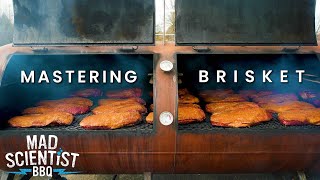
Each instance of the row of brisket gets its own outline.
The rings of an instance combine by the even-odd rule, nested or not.
[[[27,108],[21,113],[24,115],[15,117],[9,120],[9,125],[13,127],[27,128],[30,127],[39,127],[63,125],[68,125],[72,124],[75,115],[87,114],[91,111],[93,115],[86,116],[80,123],[80,126],[86,129],[115,129],[136,124],[142,120],[142,115],[147,112],[146,103],[143,99],[139,98],[142,96],[142,90],[137,88],[133,89],[130,89],[118,91],[108,91],[106,95],[108,99],[100,99],[98,103],[99,105],[91,110],[93,102],[88,97],[97,97],[102,95],[102,92],[98,89],[88,89],[77,92],[71,96],[81,96],[79,97],[74,97],[56,100],[50,100],[38,102],[36,107]]]
[[[273,115],[277,115],[279,120],[282,124],[287,126],[296,125],[305,125],[309,124],[316,125],[320,125],[320,109],[319,94],[314,93],[307,91],[300,92],[299,97],[295,94],[280,94],[269,91],[258,91],[250,90],[240,91],[237,93],[232,90],[207,90],[198,92],[199,98],[195,96],[186,89],[179,89],[178,94],[179,98],[178,113],[178,124],[200,123],[206,120],[206,114],[199,104],[204,101],[204,110],[210,114],[210,121],[213,126],[226,127],[248,127],[272,120]],[[88,89],[77,92],[71,95],[75,97],[56,100],[50,100],[38,102],[36,107],[27,108],[21,113],[24,115],[15,117],[9,120],[9,124],[13,127],[40,127],[56,125],[68,125],[72,124],[75,115],[85,114],[93,112],[80,122],[80,126],[86,129],[116,129],[137,124],[143,120],[143,116],[147,113],[146,102],[141,98],[143,90],[136,88],[124,90],[110,91],[106,93],[106,99],[100,99],[96,107],[92,109],[93,103],[89,98],[102,96],[103,93],[98,89]],[[150,105],[150,112],[146,118],[146,123],[153,124],[153,113],[154,106]]]
[[[273,119],[273,115],[278,115],[278,119],[282,124],[287,126],[296,125],[306,125],[310,124],[315,125],[320,125],[320,108],[315,108],[320,106],[318,99],[319,96],[313,93],[306,91],[301,92],[300,97],[305,101],[299,101],[298,95],[287,93],[289,94],[277,94],[271,91],[261,91],[247,90],[236,93],[232,90],[206,90],[200,92],[199,95],[200,99],[205,103],[205,111],[210,114],[211,114],[210,121],[213,126],[224,127],[233,127],[237,128],[244,127],[250,127],[261,123],[270,121]],[[199,105],[200,100],[189,92],[187,89],[180,89],[179,92],[178,121],[179,124],[185,124],[204,121],[206,117],[204,112]],[[151,112],[147,117],[147,123],[153,123],[153,113]],[[154,108],[151,105],[151,110]]]
[[[206,104],[205,108],[207,112],[211,114],[210,121],[213,126],[230,127],[248,127],[272,120],[272,115],[278,115],[278,119],[282,124],[287,126],[294,125],[305,125],[309,124],[316,125],[320,125],[320,109],[315,107],[320,105],[318,104],[313,104],[301,101],[296,94],[277,94],[270,91],[260,91],[260,92],[252,90],[241,91],[237,94],[231,90],[209,90],[200,92],[199,96],[201,97]],[[308,101],[308,99],[301,97],[303,99]],[[302,92],[299,94],[303,94],[306,92]]]

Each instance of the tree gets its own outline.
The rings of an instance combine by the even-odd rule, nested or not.
[[[167,36],[166,37],[166,41],[174,41],[175,27],[175,0],[166,0],[166,8],[167,12],[166,17],[166,25],[167,27],[166,34],[170,34]]]
[[[166,21],[169,23],[166,23],[170,25],[169,26],[166,31],[166,34],[168,34],[166,37],[166,41],[174,41],[175,27],[175,14],[174,12],[170,12],[170,13],[167,17],[168,20]]]
[[[2,15],[0,18],[0,46],[7,44],[12,43],[13,37],[13,25],[10,21],[8,17],[6,15]]]
[[[163,41],[163,35],[162,37],[163,33],[163,29],[162,31],[163,27],[162,29],[162,22],[161,24],[157,24],[155,30],[156,28],[156,33],[155,31],[156,37],[155,35],[156,41]]]

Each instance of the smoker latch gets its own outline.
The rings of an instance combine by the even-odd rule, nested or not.
[[[165,60],[161,62],[160,65],[160,69],[164,71],[165,72],[170,72],[173,68],[173,63],[167,60]]]
[[[208,47],[204,46],[194,46],[192,47],[194,51],[201,53],[205,52],[209,52],[212,50]]]
[[[120,52],[131,53],[136,51],[136,49],[137,51],[139,47],[137,46],[129,47],[131,46],[125,46],[119,49]]]
[[[47,53],[49,51],[48,48],[44,47],[31,47],[32,51],[36,53]]]
[[[173,123],[173,117],[172,113],[165,111],[166,112],[162,112],[160,115],[159,119],[161,124],[165,126],[169,126],[170,125]]]

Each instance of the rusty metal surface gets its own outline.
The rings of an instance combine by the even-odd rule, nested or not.
[[[284,46],[215,46],[208,48],[211,50],[206,54],[320,54],[320,46],[308,46],[296,48]],[[48,55],[51,54],[110,54],[124,53],[120,51],[121,47],[119,46],[70,46],[68,47],[48,47],[48,51],[44,54]],[[126,54],[154,53],[173,59],[175,53],[184,54],[199,54],[193,50],[192,46],[176,46],[173,44],[166,44],[165,46],[161,44],[156,44],[156,46],[140,46],[138,50],[134,52],[130,52]],[[5,72],[7,63],[10,61],[10,57],[15,54],[42,54],[42,53],[33,51],[33,48],[27,47],[13,47],[12,44],[9,44],[4,46],[0,46],[0,87],[1,85],[1,81]],[[293,49],[295,50],[288,52],[283,50]]]
[[[316,44],[315,27],[315,0],[223,0],[176,0],[176,43],[180,45],[191,45],[208,44],[215,45],[227,44],[231,45],[244,44],[255,44],[268,45],[272,44],[301,45],[312,45]]]
[[[146,0],[119,0],[115,1],[97,0],[49,0],[45,1],[37,0],[14,0],[14,12],[15,18],[14,31],[14,45],[52,45],[99,44],[154,44],[154,19],[155,6],[154,1]]]

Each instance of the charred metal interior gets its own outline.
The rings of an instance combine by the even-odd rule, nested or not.
[[[2,99],[8,102],[1,106],[1,127],[5,129],[7,127],[6,120],[21,113],[23,109],[34,106],[38,101],[46,99],[59,99],[69,97],[73,93],[79,90],[91,88],[95,89],[99,89],[104,92],[120,89],[138,88],[142,88],[144,91],[142,98],[146,101],[148,105],[152,104],[152,98],[148,95],[152,90],[153,86],[149,82],[147,74],[153,72],[153,54],[137,54],[133,55],[121,54],[98,54],[90,55],[70,54],[63,55],[13,55],[9,60],[2,81]],[[79,122],[90,113],[84,115],[78,116],[71,126],[61,127],[42,128],[44,130],[60,130],[65,128],[67,130],[84,130],[79,127]],[[152,131],[152,126],[142,122],[139,127],[125,129],[128,131],[138,131],[140,128],[144,130]],[[60,81],[54,75],[54,71],[59,71]],[[97,101],[103,97],[92,98],[96,107]],[[96,78],[92,78],[92,70],[99,76]],[[41,73],[46,73],[43,79],[41,80]],[[32,79],[23,78],[23,74]],[[71,74],[64,73],[72,70]],[[34,130],[40,130],[41,128],[35,128]],[[79,71],[84,73],[79,75]],[[85,76],[82,78],[79,76]]]
[[[245,90],[270,91],[280,93],[292,93],[297,94],[302,90],[316,91],[320,88],[319,83],[309,81],[304,79],[309,77],[305,74],[313,75],[317,77],[319,76],[318,68],[320,62],[316,54],[202,54],[177,54],[178,72],[184,75],[180,78],[183,83],[179,84],[179,89],[187,88],[192,94],[196,95],[203,90],[212,89],[231,89],[237,92]],[[217,132],[229,131],[227,132],[263,131],[267,132],[274,131],[309,131],[318,131],[320,127],[307,125],[305,126],[285,126],[280,124],[277,120],[277,116],[274,116],[274,120],[252,127],[242,129],[217,127],[212,126],[209,121],[210,116],[207,114],[206,122],[184,125],[179,125],[179,132],[212,132],[219,131]],[[199,70],[205,70],[209,73],[208,78],[209,78],[208,82],[199,82]],[[280,74],[281,70],[288,70],[288,83],[280,83]],[[225,82],[217,82],[217,70],[222,70],[226,72]],[[249,69],[255,72],[254,77],[254,82],[250,83],[246,82],[246,73]],[[270,77],[271,82],[263,82],[263,71],[267,71],[272,70]],[[303,80],[300,84],[298,75],[295,71],[302,69],[306,71],[303,76]],[[205,105],[203,101],[199,100],[203,110]],[[233,71],[237,69],[237,73]],[[235,80],[235,73],[237,77]]]

